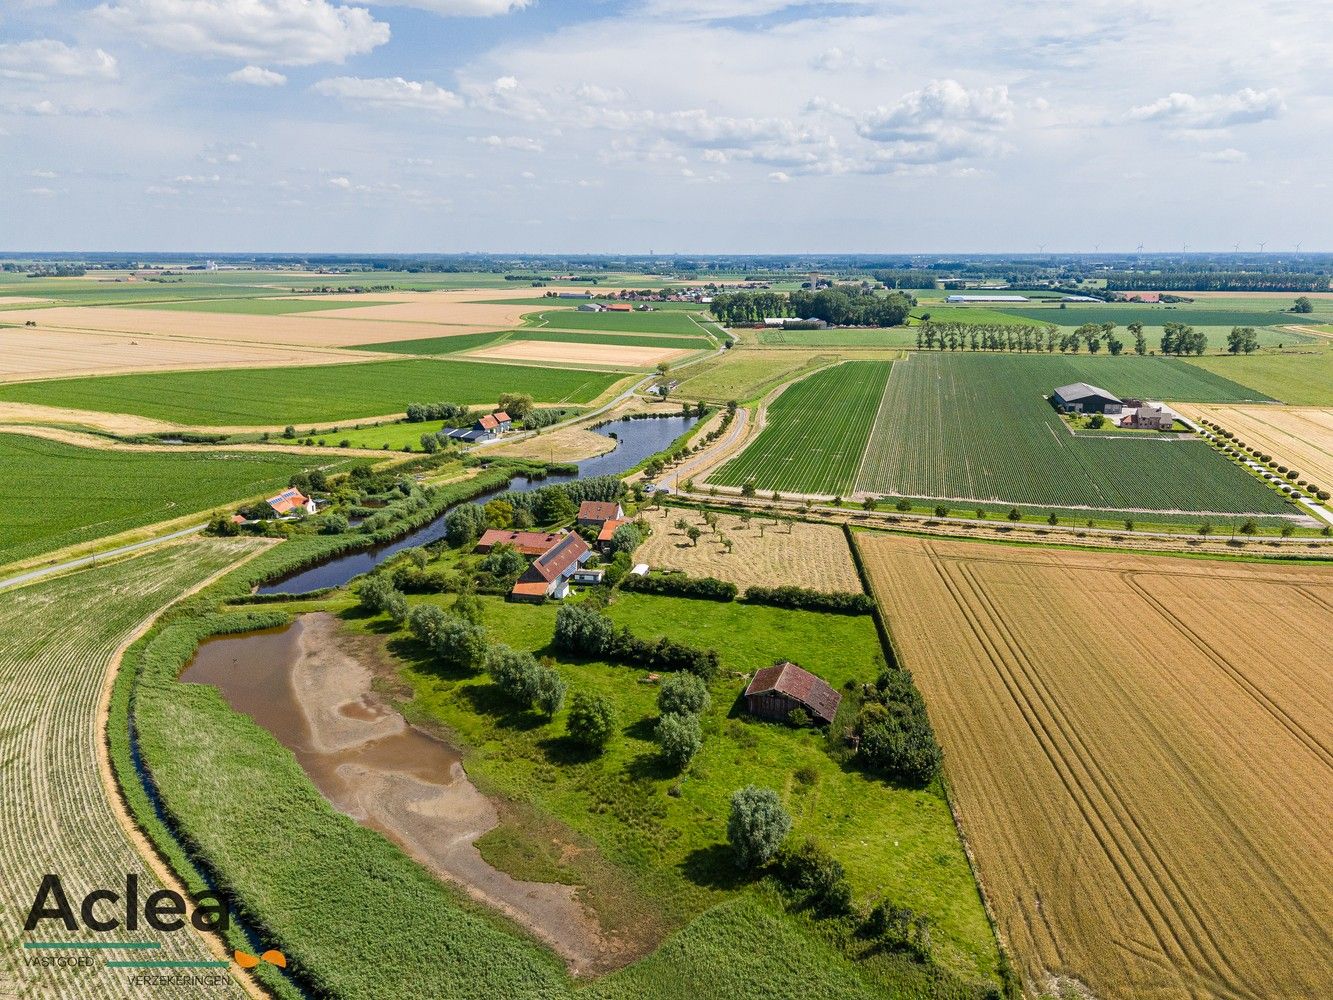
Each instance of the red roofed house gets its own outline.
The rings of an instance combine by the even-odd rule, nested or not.
[[[289,488],[276,496],[268,499],[267,503],[277,515],[284,516],[295,512],[300,509],[304,509],[306,513],[313,514],[317,512],[317,505],[314,500],[305,496],[297,488]]]
[[[803,709],[814,719],[825,724],[833,722],[842,696],[823,680],[789,661],[784,661],[773,666],[758,670],[744,692],[746,710],[751,714],[765,718],[785,721],[796,707]]]
[[[497,546],[503,544],[511,545],[521,554],[527,556],[539,556],[551,549],[565,534],[559,533],[497,529],[488,529],[483,534],[475,547],[478,553],[488,553]]]
[[[625,515],[619,502],[609,501],[605,502],[593,501],[582,501],[579,507],[577,518],[577,524],[600,524],[613,519],[622,519]]]
[[[504,411],[496,411],[479,418],[474,425],[474,430],[478,431],[483,437],[495,437],[512,430],[512,418]]]
[[[607,305],[607,311],[618,312],[629,312],[633,311],[633,306],[628,303],[612,303]]]
[[[533,564],[520,576],[510,593],[510,600],[540,603],[548,597],[563,599],[569,593],[569,578],[591,557],[591,550],[586,541],[576,533],[568,533],[559,537],[558,541],[534,560]]]

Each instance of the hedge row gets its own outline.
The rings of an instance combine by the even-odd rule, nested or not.
[[[676,573],[662,575],[626,576],[620,583],[620,589],[644,593],[729,602],[736,599],[738,591],[737,585],[710,577],[699,578]]]
[[[844,592],[823,592],[792,585],[774,587],[752,586],[745,591],[744,600],[748,603],[768,605],[784,608],[853,615],[872,614],[875,609],[874,600],[867,593]]]

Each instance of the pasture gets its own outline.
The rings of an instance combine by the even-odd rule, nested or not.
[[[1214,374],[1254,388],[1258,392],[1292,405],[1333,406],[1333,349],[1325,347],[1304,352],[1292,352],[1231,357],[1227,356],[1191,359],[1190,364]]]
[[[724,402],[731,400],[748,401],[757,399],[776,386],[800,373],[838,360],[837,355],[812,351],[763,351],[740,347],[728,350],[717,358],[704,361],[681,372],[682,380],[675,393],[679,397]]]
[[[1279,494],[1231,464],[1202,441],[1189,436],[1156,436],[1072,434],[1045,398],[1055,387],[1083,379],[1118,393],[1146,398],[1231,397],[1245,391],[1227,382],[1197,379],[1191,366],[1163,359],[940,354],[918,352],[893,367],[856,485],[861,492],[960,500],[991,500],[1119,510],[1199,511],[1266,514],[1295,513]]]
[[[321,366],[136,374],[15,384],[0,387],[0,400],[140,415],[192,426],[279,426],[286,424],[323,424],[402,412],[410,402],[446,401],[471,404],[493,403],[504,392],[527,392],[540,402],[588,403],[624,376],[619,372],[595,372],[572,369],[459,361],[411,360]]]
[[[849,494],[854,490],[861,459],[894,362],[882,361],[849,361],[817,372],[791,385],[768,407],[765,426],[740,455],[709,476],[709,482],[738,487],[752,480],[759,490],[784,490],[823,494]]]
[[[254,451],[180,452],[110,450],[85,448],[37,437],[0,432],[0,563],[7,563],[163,521],[171,520],[284,487],[294,473],[329,462],[306,455]]]
[[[77,996],[91,1000],[118,1000],[126,995],[125,971],[105,969],[100,959],[89,968],[41,968],[29,963],[20,947],[21,922],[43,873],[58,872],[71,899],[78,900],[94,888],[124,888],[127,872],[138,875],[143,897],[162,886],[118,824],[99,775],[97,746],[104,740],[97,715],[105,677],[116,649],[142,621],[198,583],[253,550],[254,540],[221,539],[178,542],[118,562],[91,567],[3,592],[0,602],[0,688],[4,693],[6,723],[0,735],[0,867],[7,873],[0,890],[5,946],[0,952],[0,992],[7,996]],[[159,934],[145,928],[135,932],[117,931],[116,941],[158,942],[153,959],[198,962],[216,958],[193,931]],[[153,991],[160,996],[188,1000],[198,996],[198,986],[164,984]],[[72,939],[57,922],[47,921],[28,940]],[[136,953],[117,949],[106,957],[129,960]],[[217,996],[240,995],[219,988]]]
[[[1245,326],[1260,327],[1293,324],[1315,324],[1326,321],[1312,314],[1299,314],[1238,306],[1220,307],[1215,303],[1208,304],[1196,302],[1192,304],[1159,305],[1128,303],[1076,303],[1042,306],[991,306],[990,310],[1038,324],[1051,323],[1061,326],[1077,326],[1087,323],[1116,323],[1122,328],[1133,322],[1143,323],[1145,327],[1160,329],[1166,322],[1178,322],[1200,327],[1220,327]],[[949,307],[940,308],[934,318],[943,319]]]
[[[1333,872],[1327,817],[1333,813],[1333,675],[1323,668],[1333,596],[1333,569],[1079,552],[858,533],[857,541],[897,651],[923,691],[944,750],[950,789],[992,909],[1026,980],[1041,989],[1058,976],[1105,1000],[1205,997],[1295,1000],[1325,994],[1333,935],[1328,892]]]
[[[1299,471],[1302,478],[1308,478],[1326,489],[1333,489],[1333,409],[1310,407],[1188,405],[1181,406],[1182,413],[1196,420],[1208,419],[1231,431],[1247,444],[1273,456],[1277,462]]]
[[[420,355],[437,355],[462,353],[486,346],[507,338],[507,333],[503,331],[476,333],[460,333],[436,337],[427,337],[374,344],[356,345],[360,349],[399,354]]]
[[[833,348],[838,347],[867,348],[902,348],[916,346],[916,329],[911,327],[894,327],[896,328],[801,330],[766,329],[758,331],[758,342],[765,347]]]

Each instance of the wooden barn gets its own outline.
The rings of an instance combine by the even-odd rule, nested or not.
[[[823,724],[833,723],[842,695],[820,678],[789,661],[784,661],[769,667],[758,670],[743,693],[747,712],[758,717],[786,721],[793,710],[801,708],[814,720]]]

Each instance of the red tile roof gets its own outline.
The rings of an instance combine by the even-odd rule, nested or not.
[[[529,531],[520,531],[500,529],[487,529],[476,544],[476,551],[485,553],[501,544],[512,545],[521,554],[529,556],[539,556],[545,554],[564,537],[564,533],[552,533]]]
[[[495,420],[501,423],[512,422],[512,418],[504,411],[495,411],[492,415]]]
[[[305,507],[309,500],[297,488],[289,488],[276,496],[266,500],[270,507],[279,514],[284,514],[296,509]]]
[[[488,430],[494,429],[498,427],[498,422],[495,416],[491,414],[487,414],[480,417],[477,423],[482,428]]]
[[[528,582],[520,581],[515,584],[511,591],[511,595],[531,597],[543,597],[547,593],[548,583],[544,581]]]
[[[841,700],[841,695],[820,678],[789,661],[785,661],[772,666],[758,670],[744,692],[745,696],[774,692],[783,694],[799,702],[816,717],[831,724]]]
[[[619,519],[613,518],[603,523],[597,537],[597,541],[611,541],[616,530],[621,526],[628,523],[628,519]]]
[[[582,501],[579,507],[577,516],[579,522],[601,522],[619,517],[620,505],[616,502]]]

